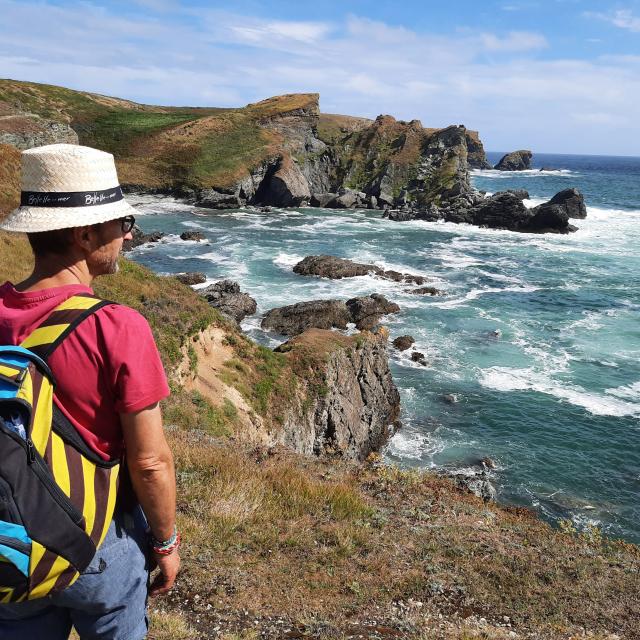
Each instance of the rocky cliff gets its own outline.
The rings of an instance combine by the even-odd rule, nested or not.
[[[458,125],[442,129],[425,129],[419,121],[402,122],[390,116],[380,116],[375,120],[319,113],[319,94],[292,94],[275,97],[237,109],[158,107],[41,84],[2,80],[0,84],[0,141],[19,149],[55,142],[77,142],[109,151],[115,155],[121,182],[130,189],[177,194],[205,207],[224,208],[253,204],[295,206],[311,201],[314,196],[325,204],[341,207],[364,206],[375,207],[437,204],[469,190],[468,166],[483,166],[486,160],[478,134]]]

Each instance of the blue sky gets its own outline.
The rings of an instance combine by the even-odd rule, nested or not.
[[[640,155],[640,0],[594,2],[585,0],[415,1],[237,1],[232,3],[171,0],[86,1],[68,0],[0,0],[0,77],[52,83],[153,104],[225,106],[239,106],[281,93],[320,92],[322,111],[374,117],[385,112],[402,119],[419,118],[426,127],[460,123],[479,131],[489,151],[527,147],[535,151]]]

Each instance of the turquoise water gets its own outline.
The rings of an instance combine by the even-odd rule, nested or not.
[[[402,396],[402,427],[386,448],[386,458],[404,465],[464,469],[486,455],[498,464],[491,475],[502,501],[534,507],[548,519],[570,518],[580,527],[597,523],[606,533],[640,543],[640,322],[640,159],[537,156],[537,164],[563,169],[562,173],[533,171],[507,175],[489,171],[474,173],[476,186],[489,192],[523,186],[531,192],[531,206],[561,189],[575,185],[586,193],[589,218],[575,222],[580,230],[569,236],[519,234],[444,223],[397,223],[382,219],[379,212],[350,212],[313,209],[211,212],[161,198],[132,198],[141,214],[142,229],[167,231],[166,242],[136,249],[132,257],[160,272],[204,271],[211,280],[235,278],[258,301],[258,315],[242,324],[247,332],[265,344],[276,345],[282,338],[259,330],[259,316],[272,307],[318,298],[347,298],[379,291],[400,305],[402,312],[385,320],[393,337],[409,333],[416,338],[416,348],[427,356],[428,368],[414,364],[407,355],[391,351],[393,373]],[[368,277],[331,281],[294,275],[291,267],[305,255],[332,254],[424,276],[447,294],[438,298],[412,296],[403,285]],[[182,242],[177,235],[190,228],[204,231],[208,243]],[[444,403],[442,395],[454,393],[460,402]]]

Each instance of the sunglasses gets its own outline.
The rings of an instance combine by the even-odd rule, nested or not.
[[[125,234],[131,232],[135,224],[135,218],[132,214],[127,216],[120,219],[122,232]]]

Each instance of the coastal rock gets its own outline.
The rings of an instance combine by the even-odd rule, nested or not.
[[[400,351],[404,351],[408,349],[415,343],[415,339],[409,335],[403,335],[405,336],[400,336],[394,339],[392,343],[395,348]]]
[[[404,274],[394,270],[384,270],[372,264],[357,263],[350,260],[328,255],[319,255],[315,256],[307,256],[293,267],[293,271],[299,275],[324,277],[334,279],[362,276],[370,274],[387,280],[422,285],[427,280],[422,276],[411,274]]]
[[[354,298],[345,302],[338,300],[318,300],[298,303],[278,308],[272,309],[265,314],[261,324],[262,328],[280,333],[284,335],[297,335],[311,328],[329,329],[333,328],[346,329],[348,323],[355,323],[358,329],[371,329],[378,323],[382,315],[399,312],[399,307],[379,294],[372,294],[371,296]]]
[[[350,312],[344,301],[336,300],[314,300],[272,309],[266,313],[261,323],[263,329],[274,331],[283,335],[297,335],[310,328],[329,329],[333,328],[346,329],[348,323],[352,321]]]
[[[45,145],[62,143],[67,144],[79,144],[78,134],[66,123],[46,119],[31,113],[0,115],[0,144],[6,144],[11,145],[22,151],[28,149]]]
[[[346,305],[351,315],[351,321],[355,323],[357,328],[361,330],[368,330],[372,329],[379,323],[382,315],[400,312],[400,307],[396,304],[389,301],[383,295],[377,294],[373,294],[367,297],[359,297],[348,300]]]
[[[202,189],[199,193],[195,203],[195,206],[199,207],[217,209],[226,209],[237,208],[241,206],[241,203],[239,198],[235,191],[227,192],[220,191],[213,189]]]
[[[243,320],[246,315],[250,315],[256,312],[257,306],[256,301],[246,293],[241,292],[240,287],[238,283],[230,280],[222,280],[211,285],[197,292],[204,297],[211,306],[219,310],[221,313],[239,323]]]
[[[281,443],[305,454],[326,454],[361,460],[365,459],[371,452],[379,450],[399,424],[400,397],[389,368],[385,333],[373,334],[366,332],[352,336],[316,329],[310,329],[277,348],[294,365],[300,358],[306,363],[312,353],[317,365],[305,367],[306,375],[312,377],[296,389],[294,406],[282,415]],[[322,395],[317,393],[318,386],[323,389]]]
[[[468,212],[473,224],[480,226],[484,226],[499,229],[522,230],[527,227],[533,215],[525,206],[520,198],[509,192],[498,192],[481,203]]]
[[[336,193],[327,192],[325,193],[315,193],[311,195],[310,202],[310,206],[315,207],[322,208],[327,207],[328,203],[337,197]]]
[[[348,277],[362,276],[372,272],[375,273],[380,270],[373,265],[357,263],[350,260],[328,255],[319,255],[315,256],[307,256],[293,267],[293,272],[300,275],[310,276],[311,275],[335,279],[340,279]]]
[[[459,487],[472,493],[487,502],[495,501],[497,496],[496,490],[486,472],[483,470],[472,473],[453,473],[447,474],[454,478]]]
[[[206,277],[204,273],[198,272],[189,272],[185,273],[177,274],[174,277],[182,283],[190,286],[192,285],[204,283],[206,281]]]
[[[577,229],[574,226],[569,224],[569,217],[565,207],[561,205],[548,202],[531,209],[533,215],[524,230],[542,233],[568,233]]]
[[[202,232],[196,231],[186,231],[180,234],[180,239],[187,241],[192,241],[199,242],[207,239]]]
[[[139,226],[134,225],[132,232],[133,240],[125,240],[123,243],[123,252],[127,252],[137,247],[147,243],[153,243],[158,242],[165,236],[164,232],[155,231],[148,234],[145,234]]]
[[[413,211],[395,210],[390,210],[385,213],[385,217],[392,221],[403,222],[416,219],[416,215]]]
[[[583,219],[587,217],[587,212],[584,198],[581,192],[573,187],[559,192],[552,197],[547,204],[562,206],[566,212],[569,218]]]
[[[358,195],[355,191],[348,189],[343,189],[341,193],[327,203],[326,207],[331,208],[342,209],[351,208],[355,205],[358,199]]]
[[[413,351],[411,354],[411,359],[412,361],[422,365],[426,367],[427,363],[425,356],[422,352],[417,351]]]
[[[294,160],[288,154],[281,157],[272,175],[265,178],[258,191],[257,197],[261,204],[283,207],[291,207],[298,206],[312,197],[307,180]]]
[[[482,141],[480,139],[477,131],[466,130],[467,158],[469,168],[474,169],[493,169],[492,165],[488,162]]]
[[[409,293],[416,295],[428,295],[433,296],[442,295],[442,292],[438,289],[434,287],[430,286],[426,286],[421,288],[411,289],[405,290]]]
[[[502,171],[516,171],[527,170],[531,168],[532,151],[528,150],[518,150],[504,155],[495,167],[495,169]]]
[[[525,189],[510,189],[506,192],[511,193],[517,197],[522,200],[531,198],[529,192]]]

